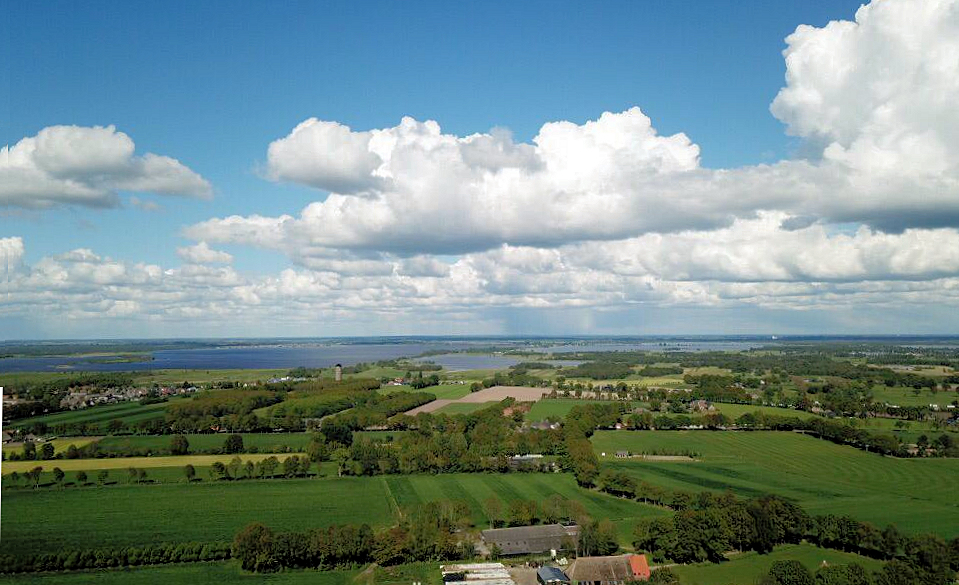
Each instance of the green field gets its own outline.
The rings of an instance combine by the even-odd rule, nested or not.
[[[292,571],[274,574],[256,574],[242,571],[236,562],[219,562],[215,563],[199,563],[94,571],[30,574],[0,577],[0,584],[56,585],[152,585],[159,583],[170,585],[191,585],[205,583],[272,584],[279,585],[352,585],[354,577],[360,571]]]
[[[495,402],[483,402],[477,403],[459,402],[455,402],[446,405],[435,412],[449,415],[466,414],[470,414],[477,411],[497,403]]]
[[[828,549],[823,549],[807,543],[796,545],[784,545],[776,548],[773,552],[763,555],[753,552],[749,552],[738,555],[729,561],[721,564],[708,563],[676,566],[673,570],[679,575],[682,585],[739,585],[757,583],[761,577],[767,573],[773,562],[780,560],[798,560],[814,573],[824,561],[831,565],[857,563],[869,572],[875,572],[881,569],[882,562],[864,556]]]
[[[115,419],[119,419],[126,423],[138,422],[155,418],[162,418],[168,402],[149,404],[144,405],[137,402],[125,402],[121,403],[98,406],[78,410],[61,412],[18,420],[10,426],[17,428],[40,422],[44,423],[51,427],[61,424],[72,424],[85,423],[89,425],[101,425]],[[182,398],[170,399],[177,400]]]
[[[159,582],[168,585],[190,585],[214,583],[223,583],[289,585],[406,585],[417,582],[427,585],[443,585],[437,563],[415,563],[382,568],[328,571],[290,570],[272,574],[255,574],[242,571],[236,562],[212,562],[93,571],[33,574],[0,577],[0,584],[55,585],[152,585]]]
[[[427,387],[417,391],[428,392],[435,395],[439,399],[449,399],[454,400],[464,397],[470,393],[470,384],[442,384]],[[378,391],[383,394],[404,391],[413,392],[411,387],[407,385],[395,386],[382,386]]]
[[[289,451],[304,451],[310,440],[312,434],[304,432],[294,433],[239,433],[243,438],[244,448],[249,449],[254,446],[259,452],[278,453]],[[126,449],[139,449],[168,450],[171,442],[172,434],[163,436],[117,436],[105,437],[98,443],[102,450],[109,452],[122,451]],[[186,435],[191,450],[213,450],[222,448],[225,440],[229,435],[224,432],[214,434],[192,434]]]
[[[620,530],[620,545],[631,546],[632,529],[638,519],[667,514],[663,509],[609,496],[598,492],[579,488],[570,474],[451,474],[435,476],[387,476],[386,481],[390,493],[400,507],[444,499],[464,501],[471,507],[474,525],[484,528],[488,527],[488,522],[483,512],[482,502],[493,495],[505,501],[524,500],[543,501],[552,494],[558,494],[568,499],[580,501],[592,517],[612,520]]]
[[[789,417],[795,417],[803,419],[817,417],[818,415],[804,411],[794,409],[765,406],[760,406],[744,404],[712,403],[716,410],[734,420],[744,414],[749,413],[762,412],[762,414]]]
[[[959,459],[901,459],[886,457],[796,433],[784,432],[678,431],[598,431],[592,439],[596,452],[607,452],[602,466],[625,471],[637,478],[671,489],[731,491],[745,497],[774,492],[799,503],[811,514],[845,514],[883,526],[891,522],[907,532],[933,531],[947,537],[959,536],[959,487],[954,480],[959,474]],[[614,460],[611,454],[622,449],[634,452],[678,452],[689,450],[700,454],[698,462],[646,462],[635,460]]]
[[[959,398],[959,394],[955,391],[938,391],[934,393],[927,390],[916,391],[912,388],[898,387],[888,387],[884,385],[877,385],[872,388],[874,402],[884,402],[901,406],[927,406],[931,404],[937,404],[943,408]]]
[[[3,539],[0,553],[24,554],[81,548],[128,546],[145,542],[230,541],[238,530],[251,521],[262,521],[280,530],[302,529],[340,523],[367,523],[378,526],[393,524],[397,508],[438,500],[463,500],[470,506],[475,524],[485,526],[481,503],[492,494],[507,502],[519,499],[542,501],[553,493],[582,502],[592,516],[620,521],[624,545],[629,542],[629,530],[636,519],[667,513],[661,509],[581,489],[568,474],[455,474],[434,476],[402,476],[273,480],[247,480],[235,482],[204,482],[193,484],[117,485],[101,488],[33,489],[4,490],[2,511]]]
[[[69,549],[141,545],[146,542],[230,541],[238,530],[252,521],[262,521],[279,529],[300,530],[332,524],[365,523],[380,525],[392,523],[393,517],[383,479],[347,478],[325,479],[263,480],[199,484],[120,485],[99,489],[81,489],[5,490],[3,494],[2,520],[3,530],[2,553],[25,554]]]

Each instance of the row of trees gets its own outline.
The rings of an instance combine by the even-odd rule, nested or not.
[[[100,569],[146,565],[227,560],[231,555],[231,543],[215,542],[213,543],[173,543],[111,549],[93,549],[23,556],[5,555],[0,556],[0,573],[17,573],[51,571],[64,571],[88,569]]]

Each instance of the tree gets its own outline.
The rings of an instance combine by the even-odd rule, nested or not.
[[[20,475],[18,472],[14,471],[9,476],[10,480],[14,485],[18,487],[20,479]]]
[[[656,585],[679,585],[680,581],[678,575],[669,567],[662,567],[651,572],[649,580],[649,583]]]
[[[40,459],[49,460],[54,458],[54,447],[52,443],[46,441],[41,447],[40,455]]]
[[[171,438],[170,451],[172,455],[185,455],[189,453],[189,443],[185,436],[181,435],[176,435]]]
[[[808,569],[800,562],[796,560],[778,560],[773,563],[770,569],[769,574],[771,581],[777,585],[814,585],[814,581],[812,576]]]
[[[109,471],[105,469],[99,471],[97,479],[98,485],[104,485],[109,477]]]
[[[298,458],[294,456],[286,458],[283,463],[283,468],[285,477],[289,478],[293,477],[298,473],[299,463]]]
[[[187,483],[193,482],[196,475],[196,470],[192,464],[187,464],[183,469],[184,475],[186,479]]]
[[[240,561],[241,567],[245,570],[257,572],[271,572],[278,569],[279,565],[275,557],[273,544],[274,540],[273,532],[267,527],[259,523],[252,523],[240,531],[235,537],[232,548],[232,556]]]
[[[236,455],[230,462],[227,467],[228,467],[231,477],[235,479],[239,479],[239,471],[243,464],[241,459]]]
[[[210,472],[214,479],[221,480],[229,477],[229,473],[225,465],[219,461],[215,461],[211,467]]]
[[[483,501],[483,509],[489,521],[491,529],[496,527],[501,521],[503,513],[502,503],[498,497],[491,496]]]
[[[22,460],[33,460],[37,458],[35,443],[31,441],[25,441],[22,446]]]
[[[229,454],[242,453],[244,450],[243,437],[238,434],[230,434],[224,442],[223,452]]]
[[[76,484],[82,486],[87,482],[88,478],[86,472],[82,470],[76,472]]]
[[[752,536],[753,536],[752,548],[762,554],[771,552],[777,540],[776,536],[776,527],[774,521],[769,512],[765,507],[759,506],[751,506],[749,512],[753,516],[755,529]]]
[[[137,484],[141,483],[146,480],[147,476],[147,472],[146,469],[142,468],[138,468],[137,471]]]
[[[43,469],[41,466],[36,466],[29,471],[28,474],[36,489],[37,487],[38,489]]]
[[[128,483],[132,483],[137,477],[137,470],[136,468],[131,466],[127,468],[128,478]]]
[[[255,465],[252,460],[248,460],[245,464],[245,474],[246,478],[251,479],[254,477],[255,471]]]
[[[54,467],[53,472],[52,470],[54,480],[61,488],[65,477],[63,470],[58,467]]]

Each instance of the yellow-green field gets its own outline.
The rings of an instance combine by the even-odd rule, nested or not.
[[[39,466],[46,471],[51,471],[56,466],[65,471],[112,469],[126,469],[130,467],[145,468],[182,467],[189,464],[199,467],[211,466],[216,462],[228,463],[235,455],[187,455],[183,456],[127,457],[92,459],[64,459],[37,461],[3,461],[1,470],[4,475],[13,472],[23,473]],[[242,454],[238,455],[244,461],[250,460],[256,462],[274,455],[281,459],[288,457],[294,453],[269,454],[265,452],[255,454]]]
[[[91,436],[85,437],[66,437],[58,438],[48,442],[53,445],[55,454],[64,452],[71,444],[78,448],[97,441],[103,437]],[[11,443],[3,445],[2,449],[4,453],[11,453],[16,452],[18,453],[22,451],[22,443]],[[39,451],[42,444],[37,443],[36,446]]]

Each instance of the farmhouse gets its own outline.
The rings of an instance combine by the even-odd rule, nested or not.
[[[579,526],[563,526],[559,524],[530,526],[483,530],[482,538],[487,547],[496,546],[502,555],[540,554],[555,551],[567,550],[573,547],[579,531]]]
[[[638,580],[645,580],[649,578],[649,569],[644,555],[621,555],[617,556],[595,557],[580,557],[569,566],[568,575],[574,583],[593,585],[619,585]]]

